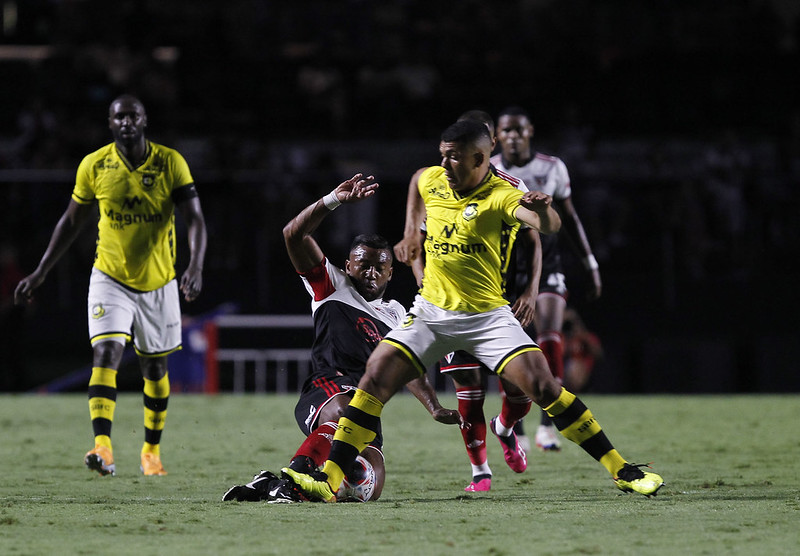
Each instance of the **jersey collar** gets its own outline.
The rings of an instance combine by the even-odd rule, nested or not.
[[[117,146],[116,142],[113,143],[115,152],[118,156],[123,162],[129,171],[133,171],[142,166],[148,161],[152,152],[152,147],[151,142],[146,140],[146,147],[145,154],[140,165],[135,168],[128,159],[124,155]]]
[[[464,199],[469,197],[483,188],[491,179],[495,174],[495,167],[490,164],[486,175],[482,181],[476,186],[472,189],[464,193],[460,193],[455,190],[451,188],[455,198],[458,199]]]

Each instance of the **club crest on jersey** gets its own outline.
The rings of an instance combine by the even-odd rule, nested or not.
[[[91,311],[91,317],[94,319],[98,319],[102,317],[105,313],[105,308],[99,303],[92,306]]]
[[[356,326],[357,328],[365,338],[370,345],[376,345],[381,341],[382,337],[373,321],[364,317],[360,317],[357,321]]]
[[[462,214],[464,220],[469,221],[473,219],[478,216],[477,203],[469,203],[465,208]]]
[[[547,182],[547,175],[542,175],[544,176],[535,176],[534,178],[537,185],[538,186],[544,186]]]
[[[151,188],[155,185],[156,181],[156,174],[146,173],[142,175],[142,183],[143,187],[147,188]]]

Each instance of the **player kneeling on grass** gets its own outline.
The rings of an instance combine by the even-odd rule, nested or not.
[[[313,473],[328,457],[339,419],[353,397],[357,385],[364,373],[367,359],[386,333],[404,320],[406,311],[398,301],[382,299],[391,276],[393,259],[391,247],[385,239],[375,235],[359,235],[353,240],[344,269],[338,268],[327,259],[311,235],[327,215],[342,203],[354,202],[371,196],[378,186],[374,178],[357,174],[341,184],[329,194],[307,207],[284,227],[283,234],[290,258],[312,300],[315,340],[312,347],[312,372],[304,384],[295,411],[296,421],[307,437],[295,454],[287,468],[299,473]],[[376,500],[381,495],[385,472],[380,429],[373,438],[354,454],[337,495],[338,500]],[[223,496],[223,500],[283,502],[308,500],[287,476],[279,477],[268,471],[261,471],[249,484],[232,486]],[[408,383],[408,387],[438,422],[463,425],[463,420],[457,411],[442,408],[426,375]]]

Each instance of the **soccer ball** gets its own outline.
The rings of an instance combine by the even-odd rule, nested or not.
[[[374,468],[366,459],[359,455],[356,459],[350,473],[344,479],[336,495],[337,501],[342,502],[348,501],[365,502],[370,499],[375,489],[376,477]]]

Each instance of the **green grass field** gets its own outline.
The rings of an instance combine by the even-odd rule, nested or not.
[[[583,396],[614,444],[628,460],[653,463],[667,483],[656,498],[621,494],[601,466],[572,444],[557,454],[530,453],[528,471],[517,476],[506,467],[498,441],[489,437],[489,456],[494,475],[492,492],[464,494],[471,471],[457,429],[434,423],[413,396],[397,395],[383,411],[388,475],[381,501],[365,504],[304,504],[222,503],[220,497],[230,484],[247,482],[260,468],[276,471],[287,462],[302,438],[293,418],[294,396],[173,395],[161,450],[169,476],[146,478],[139,475],[138,455],[142,440],[141,395],[120,394],[114,428],[117,477],[99,477],[83,468],[82,458],[92,441],[85,394],[45,396],[0,396],[3,477],[0,483],[0,553],[9,555],[68,554],[490,554],[494,555],[629,554],[797,554],[800,550],[800,433],[800,396]],[[487,417],[499,410],[498,396],[487,398]],[[441,401],[453,408],[456,399],[448,394]]]

